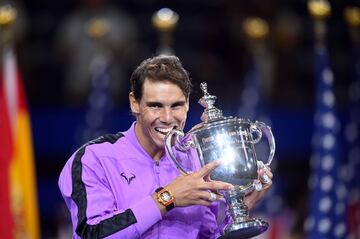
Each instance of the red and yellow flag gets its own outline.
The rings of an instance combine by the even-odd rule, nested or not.
[[[40,238],[37,199],[37,193],[35,183],[35,172],[30,121],[26,102],[24,89],[17,65],[15,55],[12,47],[4,47],[2,51],[0,73],[0,210],[2,213],[0,220],[0,237],[5,239],[22,238],[36,239]]]

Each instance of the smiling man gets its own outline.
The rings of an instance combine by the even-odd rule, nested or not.
[[[70,211],[73,225],[73,238],[185,238],[189,239],[202,238],[218,238],[230,222],[230,216],[218,208],[225,208],[222,197],[212,192],[230,189],[234,186],[224,182],[209,180],[209,175],[219,164],[216,160],[202,168],[193,165],[193,173],[187,176],[181,175],[165,153],[164,144],[165,135],[173,128],[183,129],[189,108],[189,99],[191,84],[188,74],[181,64],[178,58],[174,56],[157,56],[143,61],[135,70],[131,77],[131,90],[129,94],[130,108],[136,120],[126,132],[103,136],[84,145],[71,156],[60,175],[59,184],[61,192]],[[246,203],[250,208],[264,196],[271,184],[271,179],[262,192],[255,192],[246,197]],[[189,157],[197,157],[195,152],[191,156],[177,151],[176,155],[180,160],[189,161]],[[267,174],[272,177],[270,170]]]

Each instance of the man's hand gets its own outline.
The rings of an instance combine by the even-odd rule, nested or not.
[[[272,185],[272,181],[273,175],[270,168],[266,166],[266,167],[259,170],[259,177],[261,177],[264,173],[268,176],[269,180],[268,182],[264,183],[262,183],[262,187],[261,191],[258,191],[254,190],[245,197],[245,204],[248,206],[249,210],[251,209],[265,196]]]
[[[185,176],[181,175],[176,178],[169,184],[165,187],[174,194],[175,202],[175,206],[181,207],[191,205],[202,205],[209,206],[212,201],[220,199],[221,196],[213,193],[210,191],[225,190],[233,189],[233,185],[224,182],[208,180],[210,173],[221,164],[220,161],[213,161],[202,168],[196,172]]]

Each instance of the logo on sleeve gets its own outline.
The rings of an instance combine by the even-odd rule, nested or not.
[[[131,181],[135,179],[137,177],[132,173],[129,174],[131,175],[126,175],[125,172],[123,172],[120,174],[127,182],[129,186],[131,182]]]

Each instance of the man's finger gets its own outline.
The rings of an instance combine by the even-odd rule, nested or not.
[[[272,178],[272,173],[270,172],[270,168],[269,168],[265,166],[264,166],[259,169],[259,178],[262,184],[266,184],[270,182]]]
[[[205,182],[205,184],[203,184],[203,189],[209,189],[213,191],[222,190],[229,190],[234,188],[235,187],[231,184],[226,182],[218,181],[213,181],[209,182]]]
[[[202,168],[196,173],[198,176],[202,178],[208,175],[216,168],[221,164],[221,161],[219,160],[215,160],[206,165]]]
[[[273,174],[270,168],[268,166],[267,168],[266,173],[270,178],[271,180],[273,178]]]
[[[272,173],[270,168],[266,166],[260,169],[259,170],[259,174],[260,176],[264,176],[265,173],[271,180],[273,177],[273,173]]]

